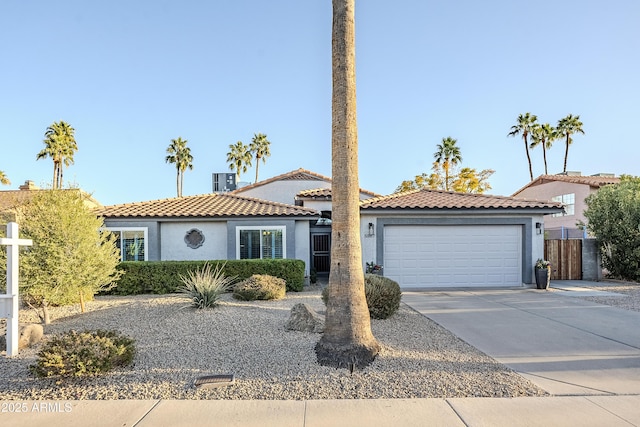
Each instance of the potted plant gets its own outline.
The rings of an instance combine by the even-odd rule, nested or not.
[[[535,277],[537,289],[548,289],[551,275],[551,265],[549,261],[542,259],[538,259],[535,265]]]
[[[373,274],[382,275],[382,271],[383,267],[380,265],[378,265],[373,262],[369,263],[367,261],[366,266],[366,273]]]

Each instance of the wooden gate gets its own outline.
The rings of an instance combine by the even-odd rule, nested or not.
[[[569,239],[567,240],[545,240],[544,245],[544,256],[546,260],[550,261],[551,265],[551,280],[582,280],[582,239]]]

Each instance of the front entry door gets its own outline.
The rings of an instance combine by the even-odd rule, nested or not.
[[[318,232],[316,233],[311,233],[311,248],[312,252],[311,260],[312,264],[311,268],[315,269],[317,274],[328,273],[330,269],[330,259],[331,237],[331,232]]]

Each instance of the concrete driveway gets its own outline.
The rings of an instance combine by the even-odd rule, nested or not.
[[[413,291],[403,291],[403,301],[417,311],[438,323],[478,349],[514,370],[551,394],[555,396],[640,394],[640,313],[594,303],[571,297],[570,291],[550,291],[518,288],[514,289],[481,289]]]

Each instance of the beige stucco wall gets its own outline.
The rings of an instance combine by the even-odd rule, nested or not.
[[[552,229],[564,227],[567,228],[577,228],[576,223],[580,221],[587,223],[583,213],[587,206],[583,200],[596,190],[591,188],[589,185],[555,181],[534,186],[527,188],[518,194],[516,197],[521,198],[550,201],[553,197],[571,193],[575,194],[575,214],[555,217],[548,215],[545,216],[545,228]]]

